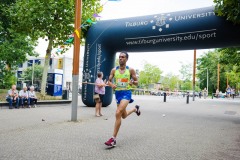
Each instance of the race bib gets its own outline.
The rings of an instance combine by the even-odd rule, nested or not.
[[[118,89],[119,88],[127,88],[128,84],[128,78],[120,78],[122,79],[117,79],[116,81]]]

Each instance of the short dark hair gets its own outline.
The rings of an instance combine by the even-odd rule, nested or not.
[[[97,74],[98,78],[102,76],[103,73],[102,72],[98,72]]]
[[[125,53],[127,60],[129,56],[127,52],[126,51],[122,51],[119,53],[124,53],[124,55]]]

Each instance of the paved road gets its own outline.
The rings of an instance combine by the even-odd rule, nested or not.
[[[134,96],[135,102],[128,107],[131,108],[136,104],[140,104],[142,109],[142,115],[138,118],[135,113],[122,122],[122,126],[117,141],[117,147],[108,150],[103,143],[111,136],[113,128],[114,120],[115,105],[114,101],[109,107],[103,108],[104,117],[94,117],[94,108],[86,107],[80,102],[78,112],[78,122],[70,122],[71,112],[71,105],[59,105],[43,106],[36,108],[28,109],[10,110],[6,108],[0,108],[0,160],[28,160],[39,159],[43,160],[47,159],[56,160],[124,160],[217,160],[240,160],[240,100],[225,100],[197,99],[187,104],[184,98],[168,98],[165,104],[162,97],[152,96]]]

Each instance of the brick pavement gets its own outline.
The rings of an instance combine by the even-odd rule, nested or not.
[[[156,96],[134,96],[135,102],[128,107],[130,108],[137,104],[142,105],[142,114],[139,118],[134,114],[124,120],[117,140],[117,147],[108,150],[103,143],[111,136],[113,128],[114,122],[115,105],[114,101],[109,107],[103,108],[103,117],[94,117],[94,108],[85,107],[80,101],[78,111],[78,122],[70,122],[71,112],[71,105],[59,105],[43,106],[36,108],[29,109],[9,110],[5,108],[0,109],[0,160],[26,160],[30,159],[75,160],[138,160],[160,160],[189,160],[211,160],[216,159],[231,160],[240,159],[240,101],[212,100],[195,99],[197,100],[186,105],[185,99],[167,99],[167,103],[163,103],[163,98]]]

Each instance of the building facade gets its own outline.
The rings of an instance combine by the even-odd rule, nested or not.
[[[62,70],[63,76],[63,85],[62,83],[63,89],[67,89],[71,91],[72,85],[72,76],[73,62],[73,58],[64,56],[60,56],[58,57],[53,57],[50,59],[49,66],[48,70],[51,71],[56,69],[61,70]],[[34,85],[37,88],[35,89],[40,89],[41,87],[41,83],[31,80],[27,80],[22,77],[22,75],[27,68],[30,67],[34,67],[34,65],[40,65],[44,66],[44,61],[45,61],[44,57],[28,57],[28,60],[22,64],[20,64],[16,74],[17,80],[18,78],[17,86],[21,88],[24,86]],[[79,70],[79,84],[78,89],[80,85],[82,80],[83,61],[80,61]]]

